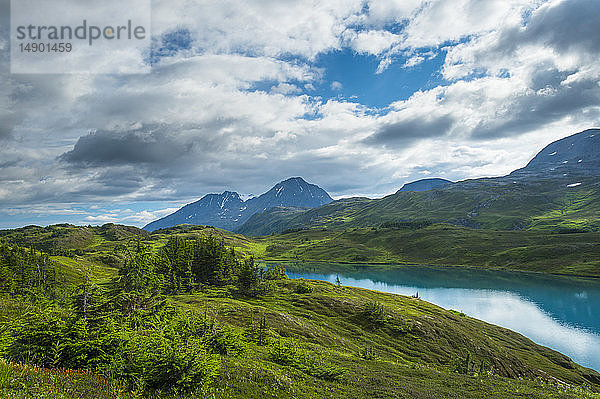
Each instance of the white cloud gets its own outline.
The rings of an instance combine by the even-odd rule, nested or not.
[[[369,22],[380,25],[382,25],[387,22],[394,21],[401,21],[409,18],[420,9],[425,1],[421,0],[373,0],[368,3],[369,9],[368,18]]]
[[[406,38],[404,45],[411,48],[434,47],[450,41],[455,41],[473,35],[478,35],[500,29],[507,26],[516,26],[521,23],[523,12],[539,3],[539,0],[489,0],[485,1],[473,0],[434,0],[427,3],[410,22],[405,31]]]
[[[335,91],[340,91],[343,87],[342,83],[341,83],[338,81],[333,81],[331,84],[331,89]]]
[[[302,92],[302,90],[295,85],[282,82],[272,88],[271,91],[273,93],[277,93],[286,95],[293,94],[298,94]]]
[[[379,55],[388,50],[395,44],[401,40],[400,36],[383,30],[372,30],[368,31],[354,32],[349,31],[346,35],[346,40],[348,40],[351,48],[353,48],[356,52],[377,55]]]
[[[325,2],[316,0],[296,1],[257,0],[240,3],[233,0],[228,0],[216,2],[208,0],[193,2],[174,2],[170,0],[160,0],[153,3],[153,28],[159,31],[166,31],[175,24],[192,28],[195,33],[195,38],[201,49],[216,53],[224,53],[241,52],[275,57],[287,53],[298,54],[311,58],[322,52],[332,48],[339,48],[341,35],[348,24],[355,20],[364,3],[360,0],[334,0]]]
[[[178,207],[172,207],[151,211],[145,211],[135,212],[130,209],[121,210],[119,209],[114,209],[110,211],[93,215],[88,215],[83,219],[88,223],[94,224],[117,223],[121,223],[130,224],[142,227],[150,222],[168,215],[178,210]]]

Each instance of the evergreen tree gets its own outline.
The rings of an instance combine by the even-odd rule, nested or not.
[[[243,294],[249,294],[258,286],[259,278],[259,268],[255,265],[253,257],[244,260],[240,269],[240,273],[238,277],[238,286],[240,290]]]

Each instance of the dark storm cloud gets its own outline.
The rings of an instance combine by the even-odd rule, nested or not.
[[[82,167],[97,167],[136,164],[175,164],[180,160],[192,154],[217,148],[220,144],[215,140],[210,138],[201,133],[180,136],[169,134],[167,127],[148,126],[137,129],[122,131],[95,131],[79,138],[73,149],[61,155],[58,159],[73,166]]]
[[[542,54],[542,59],[538,63],[530,59],[533,71],[526,79],[528,89],[507,98],[493,118],[487,118],[472,130],[471,137],[476,140],[491,139],[516,135],[562,120],[567,117],[590,117],[592,109],[600,104],[600,88],[594,74],[589,67],[600,55],[600,25],[597,20],[600,13],[600,0],[566,0],[553,5],[543,5],[526,19],[523,26],[503,29],[494,45],[482,47],[474,53],[475,64],[489,65],[491,60],[496,63],[514,63],[517,69],[523,67],[517,62],[528,50]],[[573,65],[565,70],[564,63]]]
[[[16,160],[12,160],[1,162],[0,163],[0,169],[12,167],[17,166],[20,160],[21,159],[14,159]],[[1,176],[0,178],[1,180]]]
[[[3,115],[3,113],[0,113],[0,140],[4,140],[9,138],[13,129],[13,123],[11,119],[8,115]]]
[[[596,79],[582,80],[565,85],[559,83],[566,77],[565,72],[555,71],[542,71],[534,75],[532,86],[535,91],[515,98],[508,106],[505,118],[499,117],[488,123],[483,123],[473,129],[472,138],[477,139],[488,139],[520,134],[531,129],[536,129],[547,124],[558,121],[567,116],[575,116],[585,113],[586,108],[600,104],[600,91]]]
[[[515,50],[520,46],[528,44],[544,45],[553,48],[558,52],[563,53],[573,51],[583,51],[597,55],[600,51],[600,24],[598,24],[598,15],[600,15],[600,2],[596,0],[569,0],[550,7],[543,7],[532,15],[524,28],[517,28],[504,32],[499,43],[499,48],[509,51]]]
[[[397,122],[384,125],[380,128],[372,135],[363,140],[364,144],[383,145],[390,147],[396,147],[408,145],[415,141],[426,138],[443,136],[448,133],[454,122],[453,118],[448,115],[435,118],[413,118]]]

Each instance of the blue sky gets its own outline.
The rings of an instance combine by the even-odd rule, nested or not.
[[[277,182],[296,175],[324,188],[335,198],[362,195],[378,197],[395,192],[404,183],[426,177],[441,177],[453,180],[505,174],[522,166],[549,142],[600,124],[600,56],[599,2],[590,0],[422,0],[250,1],[207,1],[152,0],[152,53],[146,48],[140,56],[153,67],[148,75],[108,75],[80,74],[27,75],[10,74],[8,51],[9,1],[0,0],[0,173],[0,228],[66,222],[84,225],[117,222],[141,226],[209,193],[232,190],[244,195],[264,193]],[[127,63],[131,54],[111,53],[111,61]],[[62,11],[49,6],[44,12],[50,19]]]
[[[435,49],[436,54],[432,58],[412,67],[404,67],[407,57],[397,56],[389,67],[380,73],[377,72],[380,61],[375,55],[358,54],[350,49],[343,50],[333,51],[320,55],[316,59],[315,66],[324,70],[324,82],[316,87],[315,94],[324,98],[341,98],[357,102],[371,108],[384,109],[395,101],[406,100],[416,91],[430,89],[444,82],[440,70],[444,60],[443,52]],[[333,82],[339,82],[342,87],[338,90],[332,89]]]

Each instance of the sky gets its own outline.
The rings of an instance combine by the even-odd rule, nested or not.
[[[228,1],[152,0],[152,45],[145,60],[151,68],[149,74],[10,74],[9,1],[0,0],[0,228],[66,223],[97,225],[110,222],[141,226],[209,193],[233,190],[245,196],[262,194],[279,181],[296,175],[323,188],[334,198],[357,196],[380,197],[394,192],[407,182],[435,176],[452,180],[503,175],[525,165],[542,147],[556,140],[600,124],[600,23],[600,2],[596,0],[282,0]],[[129,55],[114,53],[112,62],[127,62]],[[49,1],[47,15],[58,12]]]

